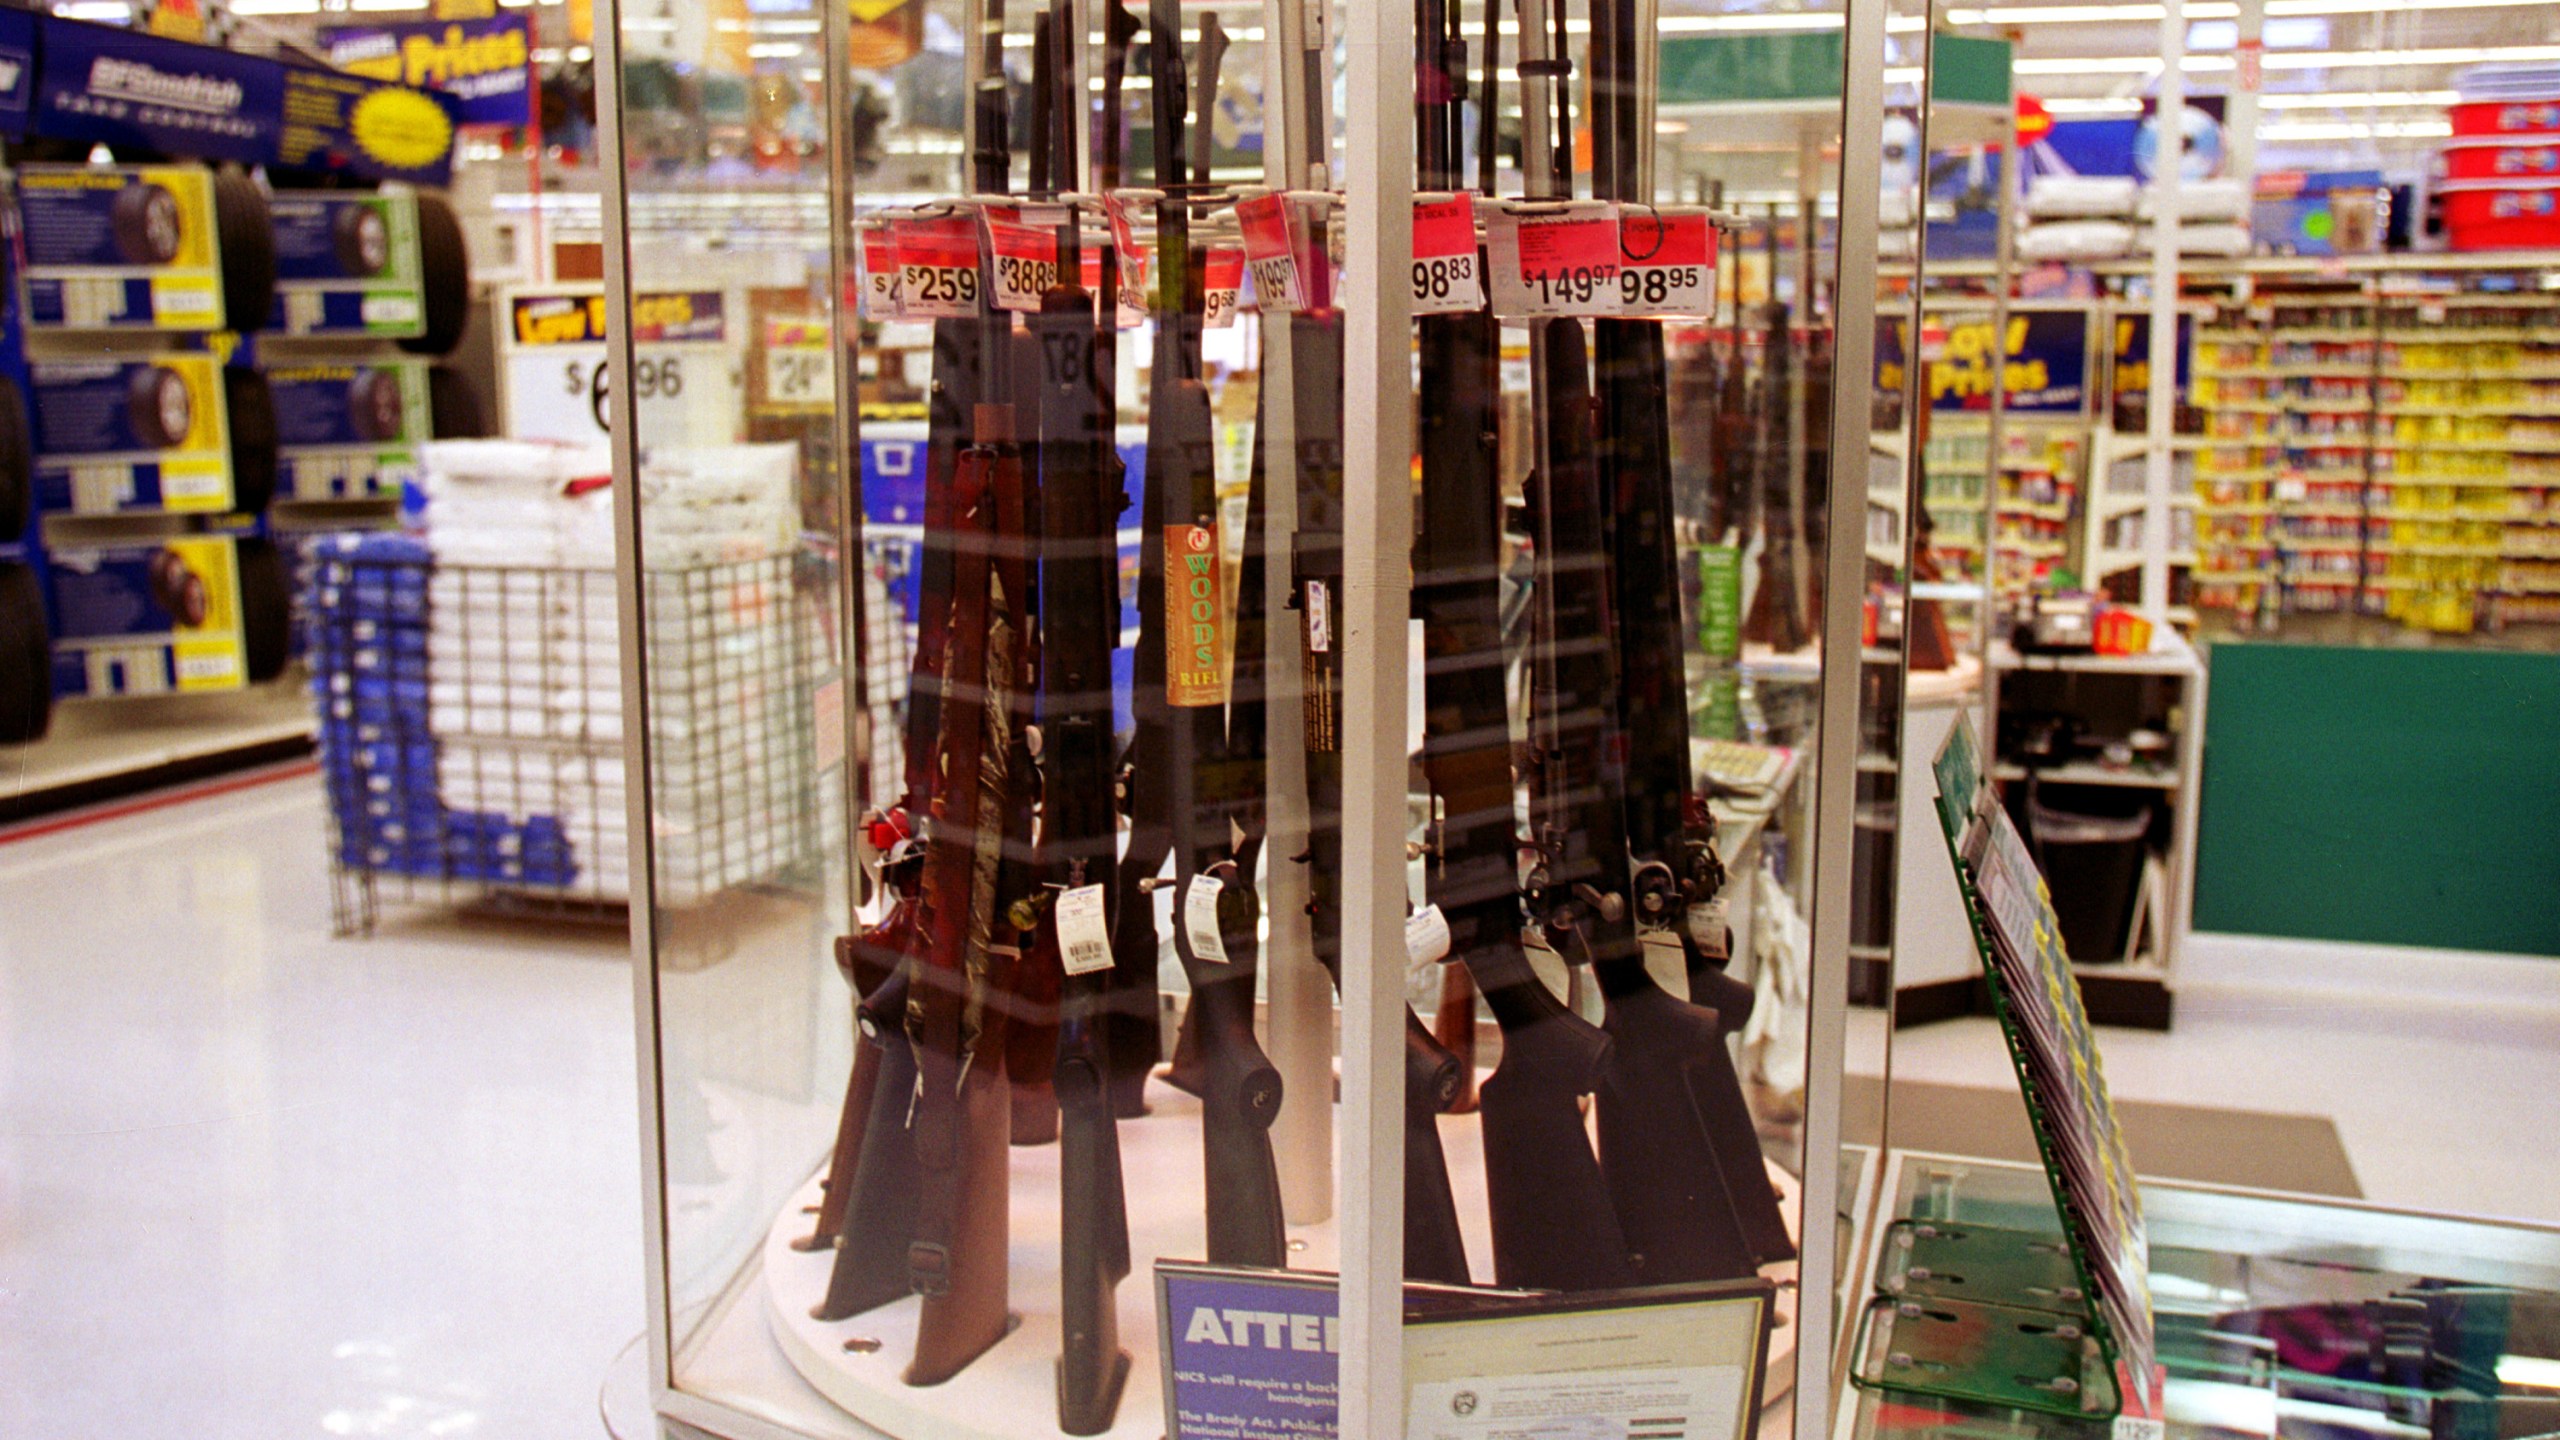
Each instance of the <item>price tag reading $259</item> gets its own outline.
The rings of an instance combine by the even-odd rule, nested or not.
[[[1023,223],[992,208],[985,215],[991,265],[992,303],[997,309],[1018,313],[1037,313],[1044,293],[1057,283],[1057,238],[1055,228]]]
[[[1411,312],[1416,315],[1470,313],[1480,308],[1484,299],[1475,237],[1473,195],[1463,192],[1452,195],[1426,195],[1415,198],[1412,222]]]
[[[1630,207],[1621,211],[1619,232],[1621,255],[1618,283],[1619,314],[1631,317],[1712,316],[1714,308],[1718,248],[1717,234],[1703,209],[1650,209]]]
[[[897,228],[896,245],[900,263],[898,291],[904,318],[974,318],[982,311],[978,225],[972,217],[958,216],[902,222]]]
[[[1617,207],[1611,202],[1575,202],[1525,213],[1497,212],[1487,227],[1495,312],[1525,318],[1618,314],[1620,247]]]
[[[1231,328],[1236,320],[1245,264],[1244,252],[1237,248],[1211,248],[1207,253],[1204,269],[1205,327],[1211,329]]]
[[[1250,266],[1259,309],[1265,313],[1294,313],[1307,308],[1307,291],[1300,270],[1293,220],[1285,195],[1266,194],[1241,201],[1236,209],[1246,262]]]

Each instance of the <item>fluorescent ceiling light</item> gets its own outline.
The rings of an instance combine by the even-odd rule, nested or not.
[[[1655,26],[1660,33],[1822,31],[1842,29],[1843,16],[1835,12],[1786,12],[1782,13],[1662,16]]]
[[[2268,16],[2331,15],[2346,13],[2385,13],[2411,10],[2513,8],[2513,0],[2266,0],[2265,12]]]
[[[356,11],[381,12],[401,12],[427,9],[427,0],[353,0],[350,8]]]
[[[2414,120],[2393,122],[2286,122],[2263,125],[2258,130],[2259,140],[2269,142],[2303,142],[2384,139],[2437,139],[2451,135],[2450,123],[2439,120]]]
[[[2127,97],[2074,98],[2047,98],[2041,101],[2048,112],[2058,116],[2071,115],[2119,116],[2137,114],[2144,108],[2140,98]]]
[[[2560,61],[2560,45],[2519,45],[2457,48],[2363,51],[2297,51],[2264,54],[2262,64],[2266,70],[2352,69],[2461,66],[2492,60]],[[2025,57],[2013,61],[2013,72],[2023,75],[2123,74],[2149,76],[2161,70],[2161,61],[2154,56]],[[2197,74],[2228,72],[2236,67],[2232,56],[2185,56],[2182,73]]]
[[[2495,1373],[2501,1384],[2538,1388],[2560,1388],[2560,1360],[2535,1356],[2501,1355],[2496,1364]]]
[[[1946,15],[1948,23],[1956,26],[2058,24],[2100,24],[2134,22],[2158,22],[2166,16],[2164,6],[2154,3],[2121,3],[2117,4],[2065,4],[1997,7],[1965,10],[1950,9]],[[2188,20],[2237,19],[2239,6],[2226,0],[2199,0],[2183,7],[2182,14]]]
[[[2265,110],[2310,110],[2448,106],[2459,101],[2458,91],[2356,91],[2268,93],[2260,95],[2260,107]]]
[[[781,41],[752,43],[747,47],[749,56],[756,59],[788,58],[801,55],[806,47],[799,42]]]
[[[818,34],[822,27],[822,21],[815,19],[756,19],[748,22],[748,28],[759,33],[784,34]]]
[[[71,19],[99,22],[128,22],[133,16],[132,6],[123,0],[73,0],[55,7],[52,13]]]
[[[236,15],[256,17],[281,15],[316,14],[320,8],[318,0],[235,0],[228,8]]]

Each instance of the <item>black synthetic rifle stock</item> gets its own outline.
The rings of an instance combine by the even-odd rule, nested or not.
[[[1140,703],[1160,706],[1160,748],[1148,746],[1144,710],[1130,772],[1134,795],[1141,783],[1161,784],[1163,813],[1174,867],[1176,947],[1192,991],[1188,1018],[1206,1060],[1202,1080],[1207,1257],[1212,1263],[1285,1266],[1283,1222],[1269,1131],[1281,1100],[1280,1078],[1254,1038],[1257,908],[1250,875],[1240,873],[1234,850],[1234,787],[1226,766],[1226,713],[1215,684],[1189,686],[1179,706],[1164,687],[1169,674],[1215,677],[1220,614],[1213,418],[1200,364],[1203,293],[1199,261],[1192,249],[1184,138],[1190,83],[1181,57],[1179,0],[1150,0],[1149,31],[1158,202],[1153,317],[1155,322],[1144,497],[1154,634],[1142,609],[1142,646],[1155,650],[1152,681],[1143,667],[1139,674]],[[1217,882],[1208,925],[1218,933],[1225,963],[1194,944],[1189,921],[1192,882],[1203,875]],[[1202,16],[1203,91],[1214,90],[1215,61],[1225,39],[1212,14]],[[1144,889],[1134,902],[1153,911]],[[1153,882],[1152,866],[1136,879]]]
[[[1733,1278],[1793,1253],[1726,1039],[1748,1016],[1753,992],[1722,972],[1730,946],[1720,910],[1712,908],[1726,877],[1714,845],[1714,821],[1692,783],[1685,667],[1674,529],[1667,359],[1660,320],[1604,317],[1594,323],[1602,435],[1598,455],[1608,528],[1618,666],[1617,721],[1625,757],[1624,812],[1634,917],[1642,932],[1672,932],[1681,944],[1691,1003],[1683,1006],[1634,966],[1610,999],[1608,1027],[1625,1065],[1676,1074],[1686,1086],[1693,1124],[1702,1132],[1715,1181],[1698,1198],[1715,1216],[1706,1222],[1663,1204],[1620,1205],[1630,1244],[1646,1261],[1647,1277],[1664,1281]],[[1638,86],[1634,7],[1626,0],[1593,0],[1592,29],[1595,190],[1602,198],[1649,204],[1643,159],[1654,141]],[[1602,1151],[1612,1154],[1611,1129],[1632,1126],[1619,1147],[1649,1144],[1642,1106],[1662,1099],[1617,1087],[1630,1106],[1602,1105]]]
[[[1115,522],[1120,506],[1107,349],[1116,313],[1116,265],[1104,247],[1101,296],[1081,287],[1079,216],[1072,208],[1060,229],[1058,277],[1033,324],[1039,350],[1038,449],[1042,528],[1040,701],[1044,880],[1059,893],[1102,884],[1106,902],[1118,844],[1110,787],[1114,717],[1111,666],[1120,620]],[[1055,1083],[1061,1118],[1062,1348],[1056,1364],[1058,1427],[1073,1436],[1099,1434],[1112,1425],[1131,1362],[1119,1339],[1115,1289],[1131,1267],[1119,1138],[1109,1090],[1109,1054],[1104,1030],[1111,980],[1106,970],[1065,977]],[[1096,136],[1096,171],[1117,171],[1102,147],[1117,147],[1116,106],[1106,107],[1107,138]],[[1072,174],[1073,126],[1062,118],[1051,136],[1067,150],[1059,169]],[[1067,31],[1071,6],[1052,11],[1052,38]],[[1060,108],[1072,116],[1073,85],[1056,87]],[[1071,49],[1054,59],[1065,76],[1075,74]],[[1045,920],[1057,945],[1054,906]]]
[[[1746,636],[1784,652],[1800,649],[1812,640],[1801,569],[1806,514],[1802,501],[1802,474],[1791,448],[1789,430],[1794,355],[1790,308],[1778,298],[1780,243],[1778,222],[1773,217],[1764,230],[1768,283],[1760,373],[1756,391],[1753,473],[1760,489],[1758,504],[1762,544],[1757,585],[1745,626]]]

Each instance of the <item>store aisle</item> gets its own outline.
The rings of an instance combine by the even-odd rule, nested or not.
[[[564,1438],[599,1434],[596,1392],[609,1364],[645,1321],[628,953],[621,930],[391,918],[372,940],[330,938],[320,789],[307,774],[0,847],[0,1437],[269,1440],[300,1436]]]

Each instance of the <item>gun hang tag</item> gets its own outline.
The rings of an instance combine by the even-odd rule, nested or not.
[[[1016,210],[1010,207],[988,207],[983,213],[989,256],[990,301],[996,309],[1017,313],[1038,313],[1044,293],[1056,285],[1058,276],[1056,227],[1066,219],[1063,210]]]
[[[1613,202],[1587,201],[1534,205],[1523,210],[1499,209],[1488,215],[1487,233],[1493,307],[1504,318],[1548,318],[1570,316],[1612,316],[1618,314],[1621,257],[1618,208]]]
[[[1718,252],[1717,233],[1701,207],[1622,207],[1619,219],[1620,267],[1618,274],[1618,315],[1631,318],[1709,317],[1714,313]]]
[[[1222,965],[1230,963],[1223,944],[1223,936],[1218,914],[1218,901],[1223,886],[1218,877],[1206,872],[1193,875],[1182,897],[1183,923],[1195,958],[1206,963]]]
[[[1147,315],[1152,255],[1140,246],[1126,204],[1116,196],[1105,196],[1103,204],[1117,259],[1118,281],[1116,328],[1135,328]],[[1099,267],[1098,251],[1087,251],[1095,257],[1094,264]],[[1099,286],[1097,267],[1094,285]]]
[[[1163,533],[1166,630],[1166,676],[1167,704],[1182,708],[1219,705],[1225,701],[1223,678],[1233,635],[1226,621],[1218,528],[1213,525],[1174,524],[1166,526]]]
[[[898,285],[900,265],[894,229],[884,222],[864,233],[861,250],[863,277],[861,303],[864,316],[875,323],[885,324],[906,320]]]
[[[1470,193],[1419,195],[1414,202],[1412,222],[1411,312],[1416,316],[1471,313],[1482,307],[1484,296],[1474,220],[1474,196]]]
[[[898,292],[903,319],[976,319],[982,308],[979,225],[972,216],[951,216],[898,222],[895,241],[899,264]]]
[[[1245,256],[1243,250],[1229,247],[1213,247],[1207,252],[1204,270],[1204,327],[1208,329],[1226,329],[1234,325],[1238,311],[1245,267]]]
[[[1244,259],[1251,271],[1258,308],[1264,313],[1297,313],[1310,307],[1300,259],[1303,222],[1283,195],[1274,193],[1241,200],[1236,211],[1243,242]]]
[[[1104,885],[1098,883],[1067,888],[1059,893],[1052,911],[1062,964],[1066,974],[1079,976],[1113,968],[1106,917]]]
[[[1426,904],[1409,916],[1404,927],[1404,936],[1409,962],[1416,966],[1438,962],[1448,955],[1452,947],[1452,935],[1444,914],[1437,904]]]

